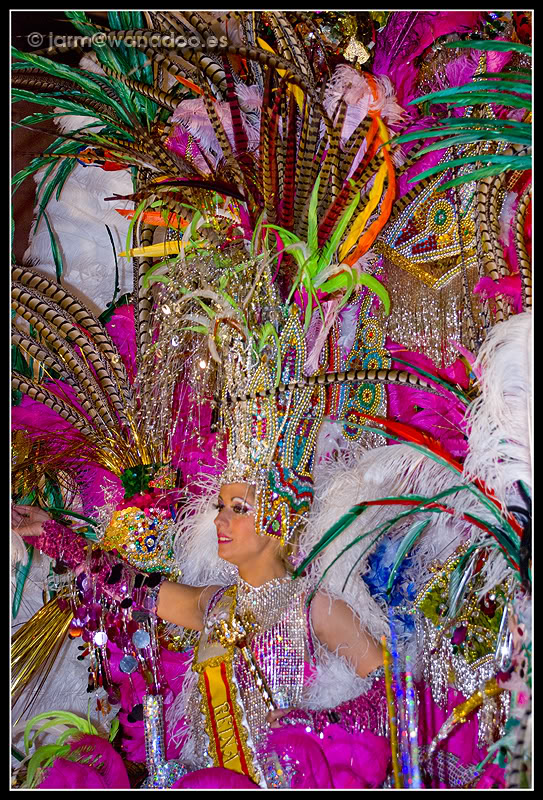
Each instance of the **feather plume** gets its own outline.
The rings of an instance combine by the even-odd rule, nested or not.
[[[24,566],[28,561],[28,553],[23,540],[19,534],[13,530],[11,532],[11,565],[12,571],[18,564]]]
[[[479,381],[481,393],[468,412],[467,420],[469,441],[469,450],[464,467],[465,477],[480,477],[502,503],[507,504],[509,493],[517,480],[521,480],[532,487],[532,433],[531,429],[532,411],[532,317],[530,312],[524,312],[496,325],[488,334],[474,365],[483,372]]]

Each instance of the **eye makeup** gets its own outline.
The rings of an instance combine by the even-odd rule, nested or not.
[[[235,497],[231,499],[229,506],[220,497],[213,507],[220,513],[224,508],[228,508],[238,514],[250,514],[254,512],[254,507],[241,498]]]

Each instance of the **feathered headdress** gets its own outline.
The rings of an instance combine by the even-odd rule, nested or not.
[[[342,64],[328,81],[310,60],[304,26],[277,11],[270,16],[274,42],[259,37],[252,14],[229,16],[229,37],[223,37],[212,56],[187,48],[179,52],[184,62],[165,57],[140,18],[138,35],[121,30],[103,30],[104,47],[96,48],[94,70],[71,70],[37,53],[16,55],[15,92],[23,98],[31,91],[41,102],[54,104],[90,117],[89,124],[61,137],[52,152],[35,161],[34,168],[61,163],[51,188],[63,186],[73,153],[85,149],[85,157],[138,168],[135,192],[127,198],[138,204],[131,225],[133,238],[122,255],[134,257],[137,376],[133,386],[114,346],[96,319],[66,294],[27,270],[16,269],[15,308],[39,333],[39,343],[16,334],[16,342],[63,385],[61,393],[53,384],[15,378],[16,388],[48,406],[71,424],[80,457],[146,489],[156,470],[169,470],[181,432],[179,385],[200,404],[213,403],[228,431],[228,480],[242,477],[260,486],[261,530],[284,539],[287,527],[309,507],[315,439],[327,406],[323,385],[304,385],[342,364],[329,359],[328,335],[357,291],[374,292],[386,306],[389,298],[379,280],[354,268],[387,219],[394,195],[395,177],[385,121],[397,122],[401,113],[386,81]],[[209,15],[148,13],[146,21],[159,31],[196,29],[203,38],[224,22]],[[398,373],[359,370],[350,380],[396,380]],[[83,35],[97,28],[81,13],[70,14]],[[164,70],[166,91],[159,88],[145,59]],[[157,210],[165,226],[165,241],[157,224]],[[129,78],[122,60],[128,55],[132,62]],[[96,116],[103,125],[96,133]]]

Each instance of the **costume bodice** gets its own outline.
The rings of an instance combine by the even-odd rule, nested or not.
[[[254,633],[248,641],[251,654],[262,673],[277,707],[299,707],[303,692],[305,674],[304,655],[312,650],[304,599],[307,588],[305,581],[295,581],[289,576],[270,581],[260,587],[254,587],[239,578],[236,586],[236,598],[235,615],[241,620],[251,620]],[[234,678],[244,710],[245,722],[249,732],[253,747],[257,750],[264,744],[269,728],[266,718],[268,709],[262,694],[256,686],[254,675],[237,647],[232,660]],[[206,738],[198,688],[194,685],[189,711],[192,720],[197,754],[206,752]],[[220,602],[228,586],[216,591],[210,602],[205,615],[204,630],[212,630],[220,618]]]

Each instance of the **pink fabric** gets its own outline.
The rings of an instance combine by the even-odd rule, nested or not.
[[[474,289],[474,294],[482,295],[489,299],[493,299],[498,295],[503,295],[511,301],[515,312],[519,314],[522,310],[522,287],[519,273],[511,276],[505,276],[501,278],[496,282],[489,277],[484,277],[480,279]]]
[[[293,762],[296,766],[296,772],[292,779],[291,788],[347,789],[376,788],[381,786],[386,777],[390,756],[390,749],[387,737],[378,736],[368,731],[348,733],[337,725],[330,725],[321,736],[305,730],[302,726],[274,729],[269,736],[266,749],[268,754],[276,754],[283,765]]]
[[[109,742],[99,736],[84,735],[71,742],[71,752],[78,751],[84,756],[92,755],[93,759],[99,758],[98,769],[63,758],[57,759],[48,771],[39,788],[43,789],[80,788],[130,789],[130,785],[127,773],[122,759]]]
[[[118,715],[122,731],[121,745],[126,758],[132,761],[145,761],[145,749],[143,721],[129,722],[128,717],[134,706],[141,703],[146,692],[145,681],[138,670],[129,677],[119,669],[119,663],[124,654],[115,644],[109,642],[111,675],[114,682],[119,685],[121,694],[120,703],[121,709]],[[181,745],[174,744],[173,736],[183,724],[181,720],[173,729],[167,718],[167,711],[176,696],[180,693],[186,673],[190,668],[193,651],[178,653],[161,648],[161,666],[167,686],[164,705],[165,715],[165,730],[166,756],[169,761],[180,758]]]
[[[172,785],[171,789],[228,789],[232,790],[239,789],[257,789],[261,788],[247,777],[226,768],[215,767],[194,771],[186,775]]]
[[[452,712],[455,707],[468,699],[450,687],[448,692],[447,703],[445,709],[440,708],[434,701],[429,687],[419,686],[418,691],[420,701],[419,710],[418,737],[419,745],[430,744]],[[451,734],[438,748],[457,757],[458,763],[462,766],[476,765],[484,759],[486,752],[477,746],[478,730],[477,714],[473,714],[463,723],[456,726]],[[504,771],[495,765],[490,764],[484,771],[481,779],[483,783],[500,781],[500,788],[505,787]],[[436,778],[428,788],[454,788]],[[484,785],[477,788],[489,788]]]

